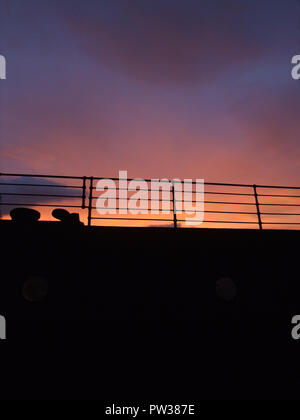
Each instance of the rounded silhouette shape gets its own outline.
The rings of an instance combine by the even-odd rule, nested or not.
[[[23,285],[22,292],[24,299],[30,302],[39,302],[45,299],[48,294],[49,287],[48,286],[48,282],[45,278],[37,276],[33,276],[28,279],[27,279]]]
[[[10,213],[11,218],[14,222],[27,223],[37,222],[40,218],[40,213],[36,210],[28,208],[14,208]]]
[[[53,209],[52,216],[55,218],[61,221],[65,221],[69,219],[70,215],[70,214],[67,210],[63,209],[55,209],[54,211]]]
[[[223,277],[219,279],[218,279],[216,283],[216,293],[218,297],[219,298],[224,301],[228,302],[232,301],[236,298],[237,294],[237,287],[234,281],[230,278]]]

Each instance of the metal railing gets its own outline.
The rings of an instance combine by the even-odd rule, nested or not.
[[[153,225],[153,223],[162,223],[175,228],[185,226],[186,219],[178,217],[176,210],[177,201],[173,181],[171,181],[171,207],[169,217],[153,217],[148,214],[134,218],[129,213],[124,214],[125,208],[118,206],[116,215],[100,215],[95,205],[96,195],[96,182],[107,179],[103,177],[81,177],[46,175],[18,174],[0,173],[0,209],[4,210],[4,215],[7,215],[10,209],[20,206],[55,209],[56,208],[77,209],[88,225],[105,222],[111,225],[118,223],[134,224],[141,222],[145,225]],[[300,187],[222,183],[205,182],[204,200],[200,202],[205,206],[205,220],[201,227],[238,227],[264,229],[281,228],[300,229],[300,213],[296,211],[300,206]],[[164,199],[159,196],[157,212],[161,212]],[[120,193],[119,178],[108,178],[117,183],[116,190]],[[140,211],[146,211],[148,206],[140,207]],[[153,180],[144,180],[148,185]],[[191,203],[195,205],[197,200],[192,199]],[[131,178],[125,180],[129,182],[135,180]]]

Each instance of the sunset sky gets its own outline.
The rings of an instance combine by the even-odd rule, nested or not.
[[[7,80],[0,82],[0,115],[1,171],[71,175],[118,177],[118,170],[127,170],[130,177],[202,178],[209,181],[300,185],[300,145],[299,136],[300,82],[291,78],[291,58],[300,52],[300,2],[296,0],[233,1],[217,0],[80,0],[0,0],[0,53],[7,59]]]

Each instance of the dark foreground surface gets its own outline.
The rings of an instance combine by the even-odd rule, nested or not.
[[[300,313],[299,232],[288,231],[192,230],[113,228],[69,228],[59,223],[38,223],[32,226],[19,226],[10,222],[0,222],[2,254],[0,289],[0,314],[7,318],[7,340],[0,341],[2,366],[1,395],[5,398],[62,398],[83,399],[96,398],[102,400],[198,401],[208,399],[299,398],[300,386],[299,358],[300,342],[292,339],[292,317]]]

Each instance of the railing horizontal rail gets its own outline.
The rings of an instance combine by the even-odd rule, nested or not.
[[[261,206],[268,206],[285,207],[300,207],[300,204],[288,204],[284,203],[280,204],[274,203],[260,203]]]
[[[253,194],[247,193],[249,194],[244,193],[224,192],[220,192],[206,191],[206,194],[221,195],[240,196],[248,196],[253,197]],[[132,188],[132,189],[128,187],[129,188],[121,188],[116,185],[115,189],[118,191],[125,191],[132,192],[136,192],[136,189]],[[151,188],[151,191],[153,192],[157,192],[168,191],[166,190],[162,190],[162,188],[159,189]],[[149,190],[150,189],[140,188],[139,187],[139,191],[148,192]],[[188,192],[192,193],[196,193],[198,191],[193,190]],[[97,188],[98,187],[93,187],[93,190],[96,190]]]
[[[190,187],[191,191],[187,191],[189,195],[182,196],[182,186],[176,187],[180,180],[157,179],[123,178],[49,175],[6,173],[0,173],[2,177],[0,196],[0,207],[22,206],[42,208],[51,208],[82,209],[82,214],[87,216],[89,226],[95,220],[120,221],[139,221],[143,223],[156,222],[173,223],[175,229],[179,222],[181,227],[188,221],[181,216],[185,212],[192,212],[197,204],[202,204],[206,214],[214,215],[216,219],[220,216],[221,220],[208,220],[204,219],[204,224],[243,225],[257,226],[261,229],[268,226],[287,226],[296,228],[300,224],[298,208],[300,204],[296,199],[300,199],[300,195],[294,193],[291,191],[300,191],[300,187],[290,186],[261,185],[205,182],[204,198],[200,200],[194,187]],[[95,205],[97,187],[94,183],[98,181],[107,179],[115,181],[115,192],[128,191],[124,198],[119,195],[116,200],[126,200],[127,205],[120,201],[115,207]],[[160,182],[159,187],[151,188],[151,194],[144,196],[134,197],[133,193],[141,191],[149,192],[149,188],[128,188],[129,181],[145,181],[149,187],[155,187],[155,182]],[[130,203],[131,198],[141,203],[152,201],[150,206],[144,205],[139,206]],[[144,213],[150,210],[158,214],[157,218]],[[196,181],[185,180],[183,184],[197,185]],[[69,201],[75,199],[80,200],[80,205],[74,205]],[[254,216],[257,220],[247,220],[246,215]],[[117,214],[110,218],[111,210],[115,210]],[[229,220],[225,220],[221,215],[228,215]],[[191,222],[198,223],[203,221],[191,219]],[[5,197],[16,197],[9,199],[5,203]],[[133,210],[138,211],[138,216],[134,215]],[[126,187],[119,182],[126,181]],[[100,214],[102,210],[108,213],[104,215]],[[269,198],[268,202],[264,203],[264,198]],[[99,195],[108,189],[99,191]],[[40,180],[49,179],[48,183]],[[167,216],[162,219],[159,215]],[[204,199],[209,195],[211,199]],[[9,183],[9,177],[13,179]],[[167,202],[169,206],[163,206]],[[166,189],[164,183],[168,184]],[[155,192],[159,194],[151,195]],[[251,206],[248,210],[246,206]],[[164,196],[167,192],[168,196]],[[97,210],[99,214],[95,214]]]
[[[0,176],[28,177],[43,178],[71,179],[83,179],[83,176],[65,176],[61,175],[29,174],[7,173],[1,172]],[[205,182],[205,185],[225,186],[238,187],[243,187],[252,188],[254,184],[243,184],[225,183],[209,182]],[[256,184],[256,188],[261,188],[284,189],[293,189],[300,190],[300,187],[292,186],[280,186],[270,185]],[[94,180],[111,179],[109,180],[120,181],[118,180],[125,181],[138,180],[142,180],[142,178],[131,178],[125,179],[113,177],[93,177]],[[171,181],[175,183],[181,181],[171,180],[159,180],[162,182],[169,182]],[[197,181],[186,181],[186,183],[194,184],[195,185]],[[143,179],[144,181],[149,182],[153,181],[153,179]],[[90,177],[84,177],[88,179],[92,177]]]
[[[217,214],[215,213],[226,214],[237,214],[252,215],[256,215],[256,213],[254,212],[247,212],[227,211],[214,211],[206,210],[206,213],[212,213]],[[98,207],[92,207],[92,209],[97,210],[95,209],[102,210],[116,210],[114,207],[106,207],[100,206]],[[117,210],[124,210],[124,211],[131,210],[137,210],[134,208],[129,208],[131,207],[125,208],[118,207]],[[153,209],[151,208],[152,211],[164,211],[164,209],[160,209],[156,208]],[[139,208],[140,211],[145,211],[150,210],[147,208]]]
[[[227,202],[221,202],[217,201],[215,202],[204,200],[206,201],[196,200],[186,200],[185,198],[184,202],[186,203],[195,204],[205,203],[203,204],[219,204],[242,205],[255,205],[255,203],[251,203],[245,202],[246,203]],[[168,202],[171,200],[163,199],[156,198],[152,200],[155,202],[164,203],[164,202]],[[138,200],[142,202],[144,201],[149,202],[149,199],[145,198],[139,198]],[[96,197],[92,197],[92,200],[96,200],[98,198]],[[131,197],[128,197],[128,201],[129,201]]]
[[[92,217],[93,220],[113,220],[120,221],[118,220],[133,221],[149,221],[164,222],[168,222],[173,223],[173,219],[172,218],[168,219],[164,219],[148,218],[141,218],[115,217]]]
[[[116,220],[114,221],[126,220],[131,221],[129,220],[140,221],[156,221],[169,222],[173,222],[173,219],[166,219],[146,218],[133,218],[113,217],[94,217],[91,219],[96,220]],[[257,222],[249,221],[230,221],[216,220],[218,221],[212,220],[205,220],[205,223],[220,223],[224,224],[228,223],[237,224],[253,224],[257,225]],[[177,219],[177,223],[178,222],[186,223],[186,219]],[[202,222],[202,220],[193,220],[192,223],[198,223]]]
[[[115,181],[123,181],[142,180],[148,183],[149,183],[156,180],[154,179],[129,178],[127,180],[126,178],[106,177],[93,177],[94,180],[104,180],[109,179]],[[218,186],[240,187],[253,188],[253,184],[243,184],[223,183],[205,182],[205,185]],[[300,187],[292,186],[282,186],[266,185],[262,185],[256,184],[257,189],[258,188],[263,188],[268,189],[266,188],[279,189],[292,189],[300,190]],[[168,183],[172,182],[176,184],[177,183],[181,182],[182,181],[173,180],[161,179],[158,181]],[[195,181],[185,181],[186,184],[191,184],[195,185],[198,183]]]
[[[257,225],[257,222],[249,221],[233,221],[215,220],[205,220],[204,223],[217,223],[228,224],[226,223],[235,224],[253,224]],[[177,219],[178,222],[186,222],[186,220],[184,219]],[[198,223],[202,221],[200,220],[194,220],[191,222],[196,223]]]
[[[212,204],[219,204],[238,205],[257,205],[254,203],[250,203],[232,202],[225,202],[215,201],[211,201],[203,200],[205,201],[197,200],[185,200],[185,203],[192,203],[197,204],[195,203]],[[156,199],[152,201],[156,201],[163,202],[168,202],[169,200]],[[140,198],[137,200],[142,201],[149,201],[148,199]],[[97,199],[97,197],[92,197],[92,201],[93,200]],[[93,207],[93,209],[96,209],[96,207]],[[279,205],[281,204],[277,205],[275,206],[281,206]],[[263,204],[261,205],[266,205],[264,204]]]
[[[222,192],[209,191],[205,191],[205,194],[214,195],[219,195],[238,196],[242,196],[253,197],[253,194],[247,193]],[[292,198],[300,198],[300,195],[287,195],[267,194],[263,194],[259,193],[257,194],[259,197],[263,197]],[[124,188],[120,188],[116,185],[116,191],[121,191],[136,192],[136,189]],[[151,189],[152,192],[162,192],[162,189]],[[147,192],[150,190],[141,188],[140,187],[139,191]],[[197,191],[193,190],[188,192],[194,194],[197,192]],[[93,191],[94,190],[98,189],[95,187],[93,187]],[[207,185],[206,182],[205,185]]]
[[[0,173],[0,176],[19,177],[37,178],[62,179],[75,179],[82,180],[83,177],[81,176],[71,176],[53,175],[49,175],[27,174],[23,174],[5,173]]]
[[[277,195],[263,194],[259,194],[258,192],[258,196],[261,197],[272,197],[276,198],[274,197],[281,198],[300,198],[300,196],[298,195]]]
[[[300,216],[300,213],[267,213],[261,212],[261,215],[270,215],[285,216]]]
[[[300,225],[300,222],[264,222],[264,224],[271,225]]]
[[[0,183],[0,186],[16,186],[21,187],[19,186],[26,187],[33,187],[58,188],[65,188],[78,189],[82,189],[82,187],[80,186],[61,185],[57,184],[56,185],[46,184],[33,184],[15,183]]]
[[[60,198],[58,197],[65,198],[81,198],[81,196],[66,195],[54,194],[45,194],[27,193],[1,193],[1,195],[6,196],[25,196],[32,197],[30,196],[43,197],[55,197]]]
[[[54,204],[33,203],[22,203],[25,205],[31,207],[49,207],[54,208],[52,207],[69,208],[82,208],[82,206],[76,205],[68,205],[58,204],[52,205]],[[3,202],[5,203],[1,203],[1,205],[12,206],[19,206],[23,204],[18,203],[9,203]]]

